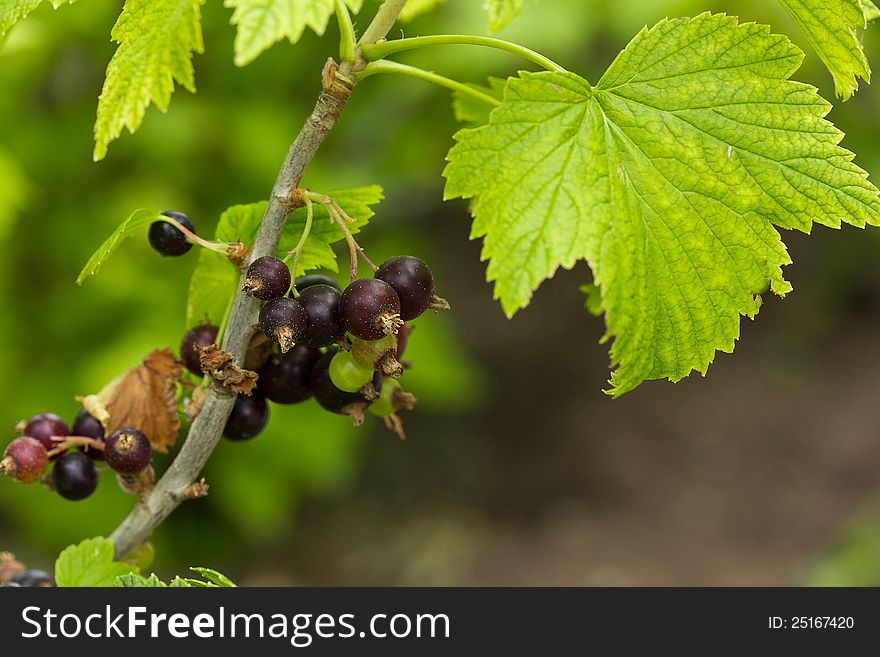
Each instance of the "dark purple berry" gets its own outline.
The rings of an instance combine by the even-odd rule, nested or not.
[[[245,356],[243,368],[249,370],[254,371],[258,370],[265,365],[271,355],[274,351],[274,344],[263,334],[257,331],[252,338]]]
[[[271,256],[264,256],[255,260],[248,268],[243,290],[258,299],[268,301],[285,295],[290,288],[291,282],[290,270],[282,260]]]
[[[307,326],[303,336],[301,342],[307,345],[319,348],[329,346],[343,339],[345,331],[339,318],[339,302],[341,295],[338,289],[326,285],[321,284],[311,286],[302,291],[297,300],[302,305],[307,317]]]
[[[182,340],[180,348],[181,359],[188,370],[198,376],[202,376],[199,347],[207,346],[216,343],[219,327],[207,324],[203,324],[192,329],[186,333]]]
[[[238,395],[235,403],[224,430],[223,436],[232,441],[245,441],[253,438],[260,434],[268,423],[269,415],[269,408],[264,396],[255,390],[253,396]]]
[[[109,436],[105,442],[104,455],[108,465],[117,473],[131,475],[141,472],[149,465],[152,458],[152,448],[148,438],[139,430],[131,428],[120,428]]]
[[[68,436],[70,432],[67,423],[58,415],[51,413],[42,413],[32,417],[25,426],[23,431],[23,435],[35,438],[41,442],[47,451],[51,451],[57,444],[50,439],[54,436]],[[57,460],[57,456],[51,460]]]
[[[259,390],[270,400],[276,403],[289,405],[299,403],[311,398],[310,378],[312,370],[315,364],[321,357],[320,351],[314,348],[302,345],[297,345],[285,354],[272,354],[266,364],[258,372],[259,376],[258,383]]]
[[[92,438],[103,443],[105,435],[105,430],[102,424],[86,410],[82,409],[78,414],[71,428],[71,433],[75,436]],[[80,446],[79,449],[95,460],[104,461],[104,452],[100,449],[91,448],[88,446]]]
[[[26,484],[39,480],[45,471],[48,464],[47,451],[43,443],[36,439],[28,436],[24,436],[12,441],[7,447],[4,453],[4,457],[0,462],[0,472],[4,472],[16,482]]]
[[[22,587],[43,587],[41,588],[56,587],[55,579],[47,572],[40,570],[33,569],[24,571],[12,579],[12,583]]]
[[[316,363],[312,371],[310,384],[316,400],[324,409],[336,414],[349,415],[356,424],[361,424],[364,419],[364,412],[371,402],[362,392],[349,393],[341,390],[333,384],[330,374],[330,364],[336,352],[331,350]],[[382,375],[377,372],[371,384],[377,393],[381,386]]]
[[[302,293],[306,288],[317,285],[327,285],[336,289],[341,292],[342,289],[336,280],[326,275],[314,273],[304,275],[296,279],[294,283],[294,286],[297,292]]]
[[[339,306],[339,314],[343,327],[349,332],[363,340],[377,340],[389,334],[396,334],[403,323],[400,317],[400,301],[394,289],[384,281],[375,279],[360,279],[351,283],[341,295]]]
[[[284,297],[278,297],[265,304],[259,314],[260,325],[265,335],[280,345],[283,353],[289,351],[295,344],[301,340],[305,332],[308,320],[305,312],[302,306],[298,301]]]
[[[390,285],[398,295],[400,302],[400,316],[403,320],[408,321],[416,318],[425,312],[431,304],[435,288],[433,276],[427,265],[421,260],[412,256],[398,256],[386,260],[375,273],[375,278],[382,280]]]
[[[74,451],[62,455],[54,465],[52,477],[56,491],[64,498],[70,500],[81,500],[86,498],[94,492],[98,484],[98,478],[94,463],[88,456],[78,451]]]
[[[148,240],[153,249],[163,256],[181,256],[188,252],[193,245],[179,229],[168,222],[160,220],[152,223],[149,228]],[[192,233],[197,233],[192,221],[186,214],[176,211],[167,211],[162,214],[177,221]]]

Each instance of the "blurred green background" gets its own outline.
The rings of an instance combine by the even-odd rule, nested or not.
[[[388,196],[361,241],[374,260],[407,252],[426,258],[455,312],[421,319],[407,355],[416,365],[405,379],[422,404],[406,421],[410,440],[401,443],[376,420],[355,431],[346,418],[325,414],[313,404],[274,409],[271,427],[251,444],[221,443],[206,471],[212,495],[181,507],[155,536],[158,574],[169,576],[195,564],[216,567],[243,584],[739,585],[803,584],[880,585],[880,376],[880,232],[849,229],[785,235],[796,264],[786,270],[797,291],[784,301],[769,298],[756,323],[745,321],[736,356],[719,355],[706,379],[650,383],[614,402],[601,393],[608,375],[602,322],[583,311],[578,285],[590,279],[585,264],[544,284],[531,307],[508,322],[491,296],[464,204],[442,204],[442,169],[455,127],[447,92],[412,80],[371,78],[361,86],[303,183],[315,189],[379,183]],[[316,98],[323,61],[337,50],[335,26],[322,40],[310,33],[296,47],[280,43],[243,70],[232,66],[231,11],[212,1],[204,9],[205,55],[195,57],[198,95],[177,91],[168,115],[151,108],[140,131],[114,142],[106,160],[93,164],[91,130],[105,67],[114,50],[108,36],[122,2],[91,0],[58,10],[43,6],[13,32],[0,53],[0,280],[0,424],[11,439],[16,421],[46,410],[74,416],[74,396],[94,392],[153,348],[178,345],[184,330],[185,289],[197,258],[159,259],[142,240],[128,241],[97,276],[78,289],[72,281],[92,251],[134,208],[184,209],[207,235],[226,206],[265,199],[286,149]],[[790,36],[809,53],[797,76],[833,98],[832,79],[777,3],[745,0],[633,0],[629,2],[528,0],[523,15],[500,35],[529,45],[594,81],[638,29],[665,16],[693,15],[709,8],[765,23]],[[49,567],[60,549],[87,536],[109,534],[133,503],[104,472],[98,493],[80,504],[0,477],[0,545],[37,567]],[[853,100],[836,106],[831,115],[864,169],[880,172],[880,94],[865,84]],[[407,55],[404,60],[469,82],[512,73],[524,62],[490,50],[440,49]],[[486,16],[478,0],[448,0],[440,9],[401,28],[408,35],[449,32],[486,33]],[[866,51],[880,68],[880,27],[866,33]],[[364,26],[376,3],[368,3],[358,23]]]

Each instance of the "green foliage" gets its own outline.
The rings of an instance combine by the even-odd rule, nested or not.
[[[456,120],[472,126],[484,125],[489,122],[489,115],[494,108],[487,103],[480,100],[471,95],[456,90],[453,95],[453,110]],[[506,80],[493,76],[488,79],[488,85],[469,85],[480,91],[498,99],[503,99],[503,92]]]
[[[225,0],[224,6],[234,9],[231,21],[237,28],[235,43],[235,65],[244,66],[252,61],[261,53],[280,40],[286,38],[292,43],[298,42],[307,27],[319,35],[323,35],[330,19],[334,14],[334,0]],[[364,0],[345,0],[347,6],[354,12],[358,12]]]
[[[114,545],[110,540],[102,537],[95,537],[65,548],[61,553],[55,563],[55,577],[58,587],[104,587],[113,586],[119,576],[137,573],[137,568],[131,564],[114,561]]]
[[[94,275],[125,239],[134,235],[140,234],[152,223],[161,218],[161,213],[147,209],[138,209],[119,225],[115,231],[111,234],[91,256],[77,278],[77,285],[81,285],[90,276]]]
[[[400,21],[406,23],[416,18],[421,15],[429,12],[445,2],[447,0],[409,0],[399,17]]]
[[[94,134],[95,138],[94,159],[99,161],[105,157],[109,143],[118,137],[125,126],[133,133],[140,126],[147,108],[152,101],[162,112],[167,111],[176,82],[191,92],[195,92],[194,74],[191,58],[193,52],[204,52],[201,25],[201,6],[205,0],[126,0],[123,10],[111,32],[111,38],[120,45],[108,65],[105,82],[99,99]]]
[[[811,87],[788,80],[804,56],[785,36],[771,35],[766,25],[740,24],[729,16],[704,14],[692,19],[665,20],[639,33],[611,66],[595,88],[574,73],[525,73],[508,81],[503,105],[492,113],[489,126],[459,132],[448,159],[446,198],[475,197],[472,237],[485,237],[483,257],[490,260],[487,273],[508,316],[528,304],[533,290],[559,267],[571,268],[580,258],[589,261],[602,294],[612,358],[611,394],[620,395],[647,379],[668,378],[676,382],[695,369],[704,374],[718,349],[730,353],[739,334],[740,315],[755,317],[767,287],[780,296],[791,290],[780,269],[791,262],[775,226],[809,232],[814,222],[833,227],[880,223],[878,192],[852,160],[853,154],[837,145],[844,135],[824,118],[831,106]]]
[[[203,579],[175,577],[169,584],[163,583],[154,573],[147,577],[136,574],[121,575],[115,579],[114,586],[126,588],[163,588],[167,587],[176,588],[228,588],[237,586],[229,578],[215,570],[197,567],[192,567],[191,570],[201,575]]]
[[[44,0],[3,0],[0,4],[0,39],[2,39],[16,23],[23,19],[41,4]],[[64,4],[72,4],[76,0],[51,0],[51,3],[56,9]]]
[[[878,8],[869,0],[779,0],[803,32],[811,45],[825,64],[833,76],[836,94],[845,101],[858,89],[858,77],[870,82],[871,70],[860,39],[860,31],[864,30],[868,21],[878,17]]]
[[[489,25],[490,31],[495,32],[499,31],[508,25],[513,19],[517,17],[523,8],[524,0],[486,0],[485,5],[489,13]]]
[[[194,326],[206,318],[217,324],[222,320],[239,280],[239,272],[223,255],[202,249],[197,267],[191,276],[186,315],[187,326]],[[316,204],[312,230],[303,250],[297,270],[300,274],[311,269],[324,268],[338,272],[338,266],[331,245],[345,238],[322,206]],[[259,226],[267,207],[266,201],[252,204],[233,206],[222,214],[216,230],[216,239],[225,242],[240,241],[247,245],[253,244]],[[377,185],[334,191],[329,193],[356,222],[348,227],[356,234],[374,214],[370,207],[383,200],[382,188]],[[278,256],[283,258],[295,247],[301,236],[306,218],[306,209],[297,209],[289,218],[278,247]]]

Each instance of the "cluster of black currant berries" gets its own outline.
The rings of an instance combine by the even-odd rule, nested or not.
[[[430,308],[446,307],[444,301],[435,296],[433,275],[427,265],[417,257],[405,256],[391,258],[376,269],[374,278],[355,280],[343,291],[334,279],[320,274],[311,274],[298,278],[291,287],[291,272],[282,260],[269,256],[259,258],[250,265],[245,280],[244,290],[264,303],[258,316],[263,335],[277,345],[278,349],[259,364],[257,385],[251,396],[239,395],[225,429],[224,437],[237,441],[253,438],[263,430],[269,419],[267,400],[286,405],[301,403],[313,397],[326,411],[351,416],[356,424],[362,423],[367,411],[386,420],[388,426],[403,434],[397,411],[411,409],[416,399],[404,392],[398,380],[406,369],[401,361],[411,327],[408,323]],[[192,373],[201,374],[197,347],[213,344],[217,336],[217,328],[212,325],[193,328],[185,337],[181,349],[183,361]],[[253,347],[246,360],[245,368],[252,364]]]
[[[0,462],[0,471],[20,483],[33,483],[41,480],[67,500],[81,500],[90,496],[98,486],[98,472],[95,462],[104,463],[117,473],[124,488],[133,489],[139,476],[149,476],[152,448],[148,438],[139,430],[132,428],[120,428],[105,438],[105,427],[83,408],[77,416],[71,428],[58,414],[41,413],[16,427],[21,435],[8,445]],[[44,476],[51,462],[51,472]]]

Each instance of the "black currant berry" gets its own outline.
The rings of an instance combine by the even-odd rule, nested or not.
[[[339,302],[341,295],[338,289],[322,284],[307,287],[301,293],[297,300],[302,306],[307,316],[307,327],[301,339],[302,343],[310,346],[319,348],[331,345],[339,341],[344,337],[345,331],[339,318]]]
[[[12,579],[12,583],[16,584],[21,587],[40,587],[47,588],[56,586],[54,578],[47,572],[40,570],[33,569],[24,571]]]
[[[88,437],[103,442],[105,435],[105,430],[102,424],[86,410],[82,409],[78,414],[71,428],[71,432],[73,436]],[[104,452],[100,449],[91,448],[88,446],[80,446],[79,449],[95,460],[104,460]]]
[[[238,395],[234,406],[226,424],[223,435],[228,439],[234,441],[245,441],[253,438],[260,434],[268,423],[269,415],[269,408],[264,396],[255,390],[252,396]]]
[[[396,334],[403,323],[400,317],[400,301],[394,289],[384,281],[375,279],[360,279],[351,283],[341,295],[339,306],[339,316],[344,328],[355,336],[364,340],[377,340],[389,334]]]
[[[324,409],[337,414],[349,415],[357,425],[362,424],[364,419],[364,412],[371,402],[362,392],[349,393],[339,389],[332,381],[330,373],[330,364],[336,352],[332,351],[322,356],[312,369],[311,387],[316,400]],[[371,384],[377,392],[381,385],[381,375],[377,372]]]
[[[199,347],[203,347],[216,343],[219,327],[207,324],[203,324],[188,331],[183,338],[180,347],[181,358],[184,364],[189,371],[198,376],[202,376]]]
[[[150,463],[152,456],[152,448],[148,438],[139,430],[131,428],[120,428],[109,436],[105,442],[104,455],[108,465],[117,473],[130,475],[138,473],[145,469]]]
[[[271,256],[264,256],[257,259],[249,266],[244,284],[243,291],[263,301],[267,301],[286,295],[291,286],[291,276],[289,268],[282,260]]]
[[[48,464],[47,451],[43,443],[36,439],[28,436],[24,436],[12,441],[7,447],[4,453],[4,457],[0,462],[0,472],[4,472],[16,482],[26,484],[39,480],[45,471]]]
[[[81,500],[86,498],[94,492],[98,484],[98,478],[94,463],[88,456],[78,451],[74,451],[62,455],[54,465],[52,477],[56,491],[64,498],[70,500]]]
[[[54,436],[68,436],[70,432],[67,423],[58,415],[51,413],[42,413],[32,417],[25,426],[23,431],[23,435],[32,437],[38,440],[43,444],[47,451],[52,450],[57,444],[50,439]],[[57,456],[52,459],[57,459]]]
[[[306,314],[302,306],[298,301],[284,297],[280,297],[272,300],[265,304],[261,310],[259,316],[260,325],[265,335],[280,345],[283,353],[289,351],[304,335],[308,322]]]
[[[258,372],[259,377],[258,384],[259,389],[270,400],[276,403],[288,405],[303,402],[311,397],[310,378],[312,369],[321,356],[320,350],[303,345],[297,345],[285,354],[272,354],[267,362]]]
[[[252,338],[245,356],[243,367],[247,370],[255,371],[260,369],[267,363],[269,358],[274,351],[274,344],[263,334],[257,331]]]
[[[425,312],[431,304],[435,288],[433,276],[427,265],[421,260],[412,256],[397,256],[386,260],[375,273],[375,278],[385,281],[394,289],[400,300],[400,315],[403,320],[408,321],[416,318]]]
[[[163,256],[181,256],[188,252],[193,245],[179,229],[168,222],[160,220],[152,223],[149,228],[148,240],[153,249]],[[192,221],[186,214],[176,211],[166,211],[161,214],[177,221],[191,232],[196,233],[195,227]]]
[[[296,279],[294,283],[294,286],[297,292],[302,293],[306,288],[317,285],[326,285],[334,288],[341,292],[342,289],[336,280],[326,275],[314,273],[304,275]]]

